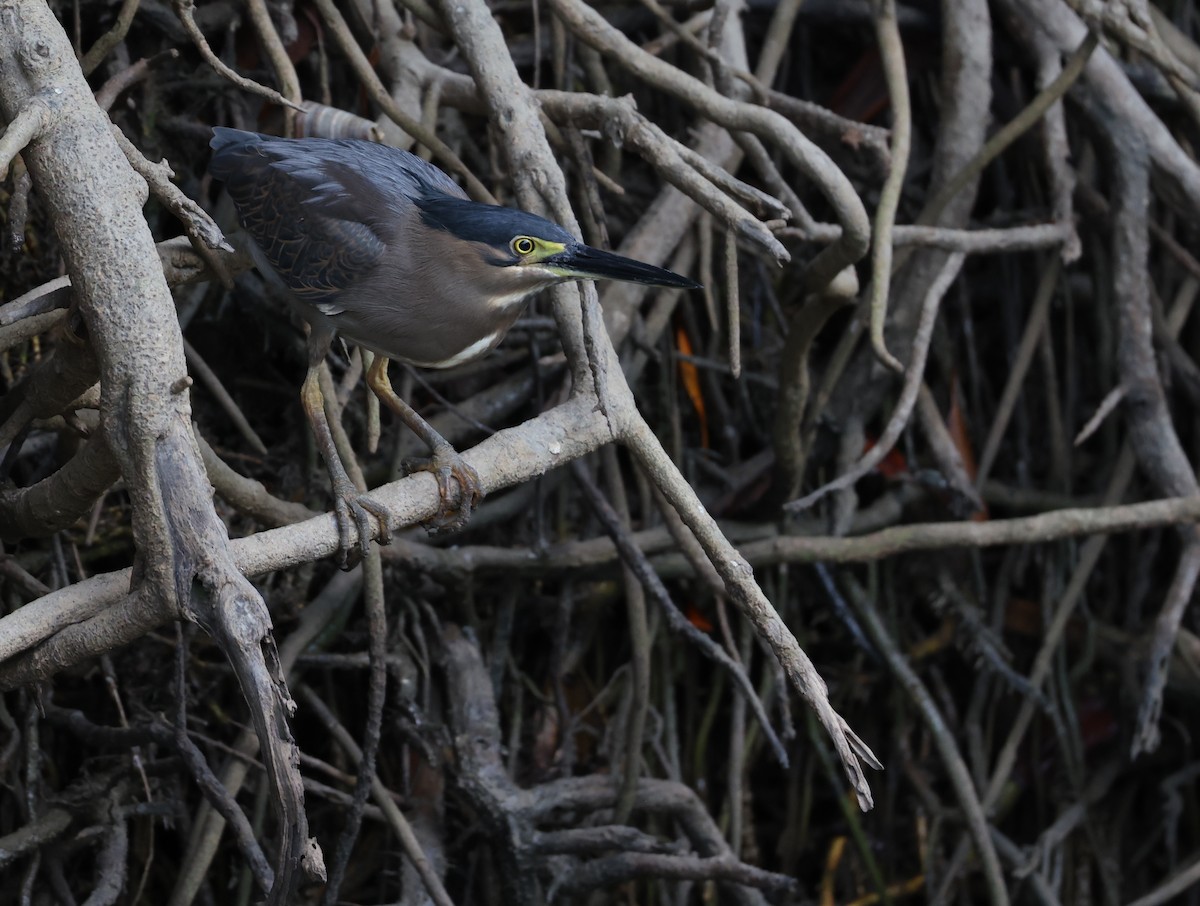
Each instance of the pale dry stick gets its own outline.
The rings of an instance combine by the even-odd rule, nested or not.
[[[10,326],[26,318],[42,315],[58,309],[64,310],[69,306],[71,281],[69,275],[63,275],[32,289],[13,300],[0,306],[0,327]]]
[[[736,379],[741,375],[741,352],[740,348],[741,322],[737,244],[734,234],[727,230],[725,234],[725,266],[727,326],[728,330],[729,365],[732,376]]]
[[[550,5],[567,26],[583,41],[614,60],[644,81],[682,100],[706,118],[728,129],[748,131],[776,145],[799,171],[814,181],[830,204],[843,228],[843,234],[809,263],[805,279],[809,292],[818,291],[830,283],[841,271],[861,258],[869,243],[870,225],[861,201],[847,178],[825,153],[814,145],[784,117],[776,112],[727,98],[672,65],[647,54],[594,10],[578,0],[549,0]]]
[[[1174,496],[1200,496],[1200,486],[1173,422],[1159,372],[1154,344],[1150,267],[1150,154],[1142,137],[1127,132],[1105,104],[1085,105],[1109,146],[1112,174],[1112,267],[1114,295],[1118,302],[1117,349],[1118,372],[1126,392],[1125,418],[1128,424],[1128,440],[1142,470],[1161,493]],[[1174,646],[1184,613],[1200,574],[1200,528],[1192,525],[1180,532],[1183,547],[1172,583],[1151,635],[1149,657],[1130,756],[1156,749],[1159,739],[1158,725],[1170,652]]]
[[[829,703],[827,687],[809,658],[754,580],[752,568],[742,555],[728,542],[713,519],[704,509],[691,487],[672,466],[653,431],[641,419],[624,427],[622,439],[636,455],[644,468],[693,533],[721,577],[730,596],[754,626],[760,638],[764,639],[783,668],[792,687],[803,697],[829,735],[861,808],[865,811],[874,806],[870,790],[862,770],[862,763],[879,770],[882,766],[871,751]]]
[[[694,576],[707,587],[713,596],[723,596],[726,591],[723,581],[707,557],[704,550],[682,521],[679,515],[669,503],[659,488],[652,485],[653,499],[670,537],[688,563]],[[648,554],[652,553],[635,534],[635,540]]]
[[[115,789],[108,797],[108,807],[113,819],[105,824],[95,859],[96,882],[83,906],[113,906],[126,886],[126,866],[129,854],[129,837],[128,818],[120,813],[117,804],[120,797]]]
[[[81,61],[81,68],[85,76],[90,76],[113,48],[117,46],[126,36],[140,5],[140,0],[124,0],[111,29],[99,37],[84,55]]]
[[[1007,379],[983,448],[974,484],[976,489],[981,489],[990,474],[1031,364],[1040,338],[1044,330],[1062,267],[1061,257],[1057,256],[1044,264],[1026,324],[1014,358],[1010,366]]]
[[[17,114],[11,119],[0,137],[0,180],[7,176],[9,167],[14,158],[37,136],[43,131],[50,119],[50,111],[45,100],[41,98],[33,98],[24,104]]]
[[[804,0],[782,0],[776,6],[769,26],[766,32],[754,72],[756,77],[761,84],[768,85],[774,82],[785,52],[789,46],[794,24]]]
[[[784,178],[776,161],[759,137],[744,131],[734,131],[731,136],[743,153],[745,161],[757,172],[765,188],[776,195],[788,210],[788,218],[794,218],[801,229],[808,229],[815,225],[815,221],[801,200],[792,182]]]
[[[67,463],[50,476],[28,487],[20,488],[0,488],[0,538],[12,541],[50,536],[75,524],[120,477],[120,470],[103,434],[98,432]]]
[[[13,324],[6,326],[0,326],[0,352],[6,351],[30,340],[37,336],[47,333],[66,318],[68,312],[64,309],[48,311],[22,319]]]
[[[593,174],[599,170],[594,164],[592,154],[577,123],[567,123],[562,129],[552,123],[546,123],[547,137],[561,147],[565,147],[576,169],[580,184],[579,191],[583,238],[591,244],[602,248],[610,246],[605,207],[600,194],[599,183]]]
[[[954,733],[946,723],[935,701],[884,624],[876,607],[865,589],[847,571],[843,579],[871,641],[883,657],[889,669],[918,712],[929,731],[947,773],[969,834],[982,865],[989,901],[997,906],[1006,906],[1009,900],[1001,866],[989,832],[989,822],[968,768],[954,739]]]
[[[701,213],[695,224],[695,231],[697,235],[698,255],[697,273],[698,281],[703,287],[701,291],[709,329],[716,333],[718,329],[718,318],[716,314],[713,239],[712,218],[705,213]]]
[[[994,134],[966,166],[961,169],[937,194],[926,206],[917,220],[917,225],[932,225],[946,206],[967,184],[976,179],[990,163],[1041,119],[1048,109],[1060,100],[1083,73],[1099,40],[1097,32],[1089,31],[1081,43],[1071,55],[1059,76],[1036,96],[1020,113]]]
[[[147,630],[176,618],[169,601],[154,599],[152,612],[143,609],[146,602],[129,593],[131,570],[125,569],[85,579],[0,618],[0,688],[10,688],[50,676],[57,671],[141,637]],[[597,449],[612,438],[604,418],[594,411],[594,401],[581,395],[515,428],[500,431],[463,454],[479,473],[487,493],[531,479]],[[268,530],[230,542],[234,560],[244,574],[256,575],[329,557],[338,552],[339,540],[335,517],[328,512],[304,523]],[[422,472],[373,490],[371,495],[393,513],[392,529],[417,524],[433,516],[440,504],[435,478]]]
[[[827,688],[809,659],[753,579],[753,572],[724,536],[673,463],[640,413],[620,370],[620,363],[601,324],[587,324],[589,311],[596,308],[593,292],[585,292],[583,318],[556,299],[555,313],[561,327],[570,331],[563,341],[573,343],[580,325],[585,330],[588,364],[611,378],[611,397],[605,404],[606,425],[632,450],[695,535],[741,607],[784,666],[793,685],[808,702],[831,737],[861,807],[870,808],[872,799],[859,759],[874,767],[880,763],[830,705]],[[442,13],[466,59],[496,121],[505,125],[509,160],[524,177],[518,184],[518,194],[533,195],[531,182],[535,174],[541,179],[540,192],[563,224],[576,232],[578,227],[567,200],[565,178],[552,157],[530,91],[522,85],[497,22],[481,0],[442,0]],[[573,367],[580,356],[575,348],[571,352]],[[853,195],[860,212],[862,203]]]
[[[714,47],[703,42],[684,25],[680,25],[666,9],[656,0],[640,0],[667,30],[674,31],[685,46],[699,54],[713,66],[715,72],[724,73],[737,79],[753,92],[757,103],[767,104],[767,86],[760,83],[753,73],[731,65]],[[717,35],[724,29],[726,17],[709,16],[703,27],[711,32],[715,27]]]
[[[1062,222],[1011,227],[964,229],[906,224],[896,224],[891,235],[894,247],[917,246],[952,251],[961,251],[971,254],[1003,254],[1041,249],[1066,243],[1074,231],[1074,224]],[[812,231],[791,227],[782,227],[774,233],[781,238],[794,238],[806,241],[832,241],[839,233],[839,227],[821,223]]]
[[[1200,521],[1200,502],[1191,498],[1168,498],[1133,504],[1065,508],[1030,516],[979,522],[953,521],[896,525],[853,537],[838,537],[821,534],[763,536],[750,531],[740,539],[739,551],[755,568],[804,563],[868,563],[916,552],[1049,543],[1077,537],[1167,528]],[[448,576],[505,574],[544,575],[573,570],[593,570],[614,564],[619,554],[607,539],[592,540],[558,545],[543,553],[509,547],[473,545],[469,550],[443,550],[424,545],[406,545],[402,550],[406,564],[432,574]],[[709,569],[696,565],[693,553],[664,553],[674,539],[662,529],[633,533],[634,543],[652,557],[655,570],[662,578],[687,577],[709,582]],[[896,519],[899,515],[889,507],[879,518]],[[723,594],[725,587],[720,583],[713,591]],[[815,524],[810,531],[821,531]]]
[[[1173,340],[1177,339],[1189,317],[1195,302],[1200,292],[1200,280],[1190,274],[1180,286],[1166,319],[1166,324],[1169,336]]]
[[[233,289],[233,279],[218,252],[230,253],[234,251],[213,219],[200,205],[180,190],[172,181],[175,174],[165,159],[156,164],[146,158],[115,124],[111,126],[113,135],[132,169],[142,177],[151,191],[160,201],[183,225],[192,247],[227,289]]]
[[[376,804],[383,812],[388,824],[396,834],[406,855],[417,871],[432,901],[439,906],[455,906],[425,853],[411,825],[396,804],[390,792],[378,778],[374,777],[371,782],[371,795]],[[363,759],[363,753],[350,734],[337,719],[317,693],[303,682],[298,687],[298,693],[314,714],[349,757],[361,763]]]
[[[164,60],[177,60],[180,52],[173,47],[147,58],[143,58],[125,67],[106,81],[95,94],[96,104],[108,112],[120,94],[142,81],[149,73],[152,67]]]
[[[234,71],[221,60],[212,49],[203,33],[196,24],[194,19],[195,7],[194,0],[173,0],[173,5],[177,15],[185,30],[207,63],[222,76],[244,90],[257,95],[272,103],[288,109],[299,110],[298,105],[289,100],[277,91],[243,76]]]
[[[0,327],[0,353],[26,342],[51,330],[57,325],[67,318],[65,307],[57,311],[50,311],[21,319],[15,324]]]
[[[302,109],[302,94],[298,75],[268,11],[265,0],[245,0],[250,20],[282,89],[281,94],[293,105],[284,108],[285,124],[285,135],[291,137],[295,132],[296,110]]]
[[[357,78],[379,107],[403,130],[430,149],[444,169],[462,178],[469,193],[475,200],[491,204],[497,203],[494,196],[460,159],[449,146],[415,119],[403,111],[388,92],[351,32],[341,12],[332,0],[315,0],[317,8],[339,47],[346,56]]]
[[[435,79],[427,88],[421,109],[421,125],[432,134],[436,134],[436,130],[441,102],[442,80]],[[426,160],[432,160],[432,154],[429,149],[422,146],[417,149],[418,156]]]
[[[902,374],[905,368],[886,348],[884,332],[892,270],[893,250],[892,233],[909,161],[912,131],[912,113],[904,51],[897,22],[895,0],[872,0],[876,37],[879,46],[893,117],[891,152],[892,165],[881,192],[874,223],[873,251],[871,264],[870,339],[877,358],[895,373]]]
[[[1200,488],[1172,421],[1158,369],[1154,347],[1149,260],[1150,175],[1149,158],[1139,136],[1113,133],[1120,130],[1120,124],[1110,121],[1105,110],[1099,107],[1093,112],[1098,127],[1108,130],[1113,166],[1112,191],[1112,270],[1115,298],[1119,301],[1117,344],[1119,374],[1126,393],[1130,440],[1140,464],[1162,493],[1177,496],[1200,493]]]
[[[1200,521],[1200,499],[1169,498],[1134,504],[1062,509],[1033,516],[974,523],[958,521],[897,526],[850,538],[788,536],[742,542],[740,548],[745,561],[759,567],[788,563],[834,562],[863,563],[920,551],[1046,543],[1068,538],[1155,529]],[[103,634],[107,611],[127,612],[132,605],[128,595],[130,569],[95,576],[31,602],[0,619],[0,690],[51,676],[56,671],[139,637],[141,632],[125,632],[115,641]],[[459,550],[442,550],[396,540],[410,564],[434,574],[485,575],[496,571],[523,574],[602,567],[616,560],[616,550],[606,538],[539,555],[530,550],[480,546]],[[337,549],[337,532],[330,514],[319,514],[308,520],[233,541],[233,551],[243,571],[254,576],[332,555]],[[68,632],[74,649],[69,652],[46,651],[44,663],[21,663],[21,654],[47,642],[52,649],[58,633]],[[696,572],[682,555],[655,558],[655,568],[662,576],[693,576]],[[399,518],[398,523],[415,524],[436,510],[436,487],[430,484],[427,514],[418,509]],[[391,485],[372,493],[399,512],[404,503],[402,491]],[[640,546],[653,537],[655,550],[671,541],[666,531],[635,534]],[[536,459],[533,449],[517,447],[512,452]],[[79,623],[86,624],[78,634],[70,628]],[[597,425],[589,433],[598,437],[603,430]]]
[[[1191,223],[1197,223],[1200,216],[1200,168],[1193,156],[1182,147],[1172,132],[1131,82],[1122,65],[1103,48],[1099,48],[1088,63],[1083,78],[1083,84],[1109,107],[1121,123],[1121,128],[1138,137],[1145,143],[1164,189],[1159,197]],[[1064,3],[1041,0],[999,0],[997,5],[1009,11],[1010,17],[1019,27],[1040,29],[1065,54],[1078,45],[1089,29]],[[1089,194],[1086,186],[1079,186],[1082,193]]]
[[[940,114],[928,192],[932,193],[963,167],[985,142],[992,94],[992,30],[988,0],[942,0]],[[812,400],[808,403],[797,446],[806,451],[811,450],[820,420],[851,361],[866,324],[865,305],[861,305],[832,352]],[[923,296],[946,258],[941,252],[925,252],[904,272],[894,274],[892,294],[893,326],[898,342],[909,343]],[[871,380],[876,358],[869,354],[857,360],[853,394],[858,398],[853,405],[872,412],[884,404],[885,385]],[[937,220],[938,225],[963,226],[968,222],[975,198],[978,181],[974,181],[949,204]],[[797,471],[800,464],[787,462],[787,469]]]
[[[206,473],[217,495],[237,511],[269,526],[289,525],[317,517],[321,514],[300,503],[280,499],[271,495],[259,481],[240,475],[222,460],[197,430],[195,437],[205,468]]]
[[[366,417],[367,449],[369,453],[374,454],[378,451],[382,431],[379,398],[367,387],[366,400]],[[375,354],[361,346],[357,350],[363,373],[369,373]]]
[[[958,170],[926,205],[917,219],[917,226],[929,226],[936,223],[944,210],[956,200],[964,189],[975,183],[983,169],[1010,144],[1037,122],[1047,109],[1059,100],[1083,72],[1098,39],[1094,33],[1087,32],[1059,77],[1042,91],[1012,120],[988,140],[971,159]],[[862,328],[860,322],[855,320],[834,352],[819,389],[813,412],[824,411],[845,368],[849,363]],[[912,249],[896,256],[893,272],[899,270],[911,257]],[[805,440],[810,442],[817,423],[810,419],[805,431]]]
[[[1049,108],[1042,119],[1040,134],[1052,203],[1052,217],[1055,222],[1070,224],[1072,229],[1061,249],[1063,264],[1071,264],[1082,255],[1082,246],[1078,233],[1074,228],[1074,194],[1077,183],[1077,172],[1071,161],[1071,151],[1066,127],[1065,106],[1060,103]],[[1035,30],[1028,42],[1036,58],[1036,89],[1041,92],[1062,73],[1062,58],[1056,46],[1039,30]]]
[[[389,93],[398,107],[413,116],[420,116],[422,108],[422,92],[430,89],[432,83],[422,83],[409,64],[411,41],[409,35],[415,36],[412,20],[405,13],[404,6],[392,3],[381,3],[376,0],[353,0],[344,11],[348,14],[353,11],[373,41],[372,62],[389,88]],[[414,148],[414,139],[401,128],[384,111],[375,115],[382,142],[410,151],[420,151],[423,157],[431,153],[427,147]],[[444,34],[445,28],[431,10],[432,29]],[[409,5],[419,18],[424,19],[424,5],[420,12],[415,5]]]
[[[1187,67],[1193,73],[1200,73],[1200,47],[1171,20],[1163,11],[1152,5],[1148,5],[1148,12],[1155,28],[1164,45],[1171,51],[1181,64]]]
[[[638,111],[630,98],[613,98],[543,89],[535,94],[540,107],[556,122],[568,120],[583,128],[601,128],[606,137],[634,150],[666,180],[728,226],[763,248],[781,264],[790,260],[790,254],[765,225],[742,206],[736,195],[749,196],[757,200],[763,195],[725,173],[739,188],[731,191],[718,184],[715,171],[724,172],[711,163],[698,164],[705,159],[684,147]],[[772,213],[786,213],[773,208]]]
[[[641,46],[646,52],[655,56],[662,56],[665,51],[675,46],[681,40],[676,33],[668,30],[644,42]],[[706,30],[713,14],[712,9],[706,9],[695,13],[679,24],[682,28],[694,35]]]
[[[802,443],[799,427],[804,422],[810,400],[811,377],[809,367],[809,357],[817,337],[833,315],[847,307],[847,299],[844,293],[823,292],[812,295],[791,313],[779,370],[779,392],[773,431],[773,441],[780,479],[780,497],[792,499],[802,489],[809,445]]]
[[[337,406],[339,413],[344,411],[349,402],[351,396],[359,385],[363,375],[367,372],[362,357],[352,354],[355,347],[350,350],[348,366],[341,375],[337,385]]]
[[[1124,386],[1118,385],[1105,396],[1092,416],[1079,432],[1074,440],[1074,445],[1079,446],[1089,439],[1107,418],[1125,398]]]
[[[675,34],[679,41],[717,68],[725,70],[747,85],[761,103],[766,100],[767,90],[752,73],[730,66],[714,48],[705,43],[685,24],[677,22],[670,11],[666,10],[657,0],[640,0],[664,28]],[[704,27],[710,29],[715,27],[719,32],[723,24],[722,18],[710,15]]]
[[[774,196],[743,181],[686,145],[663,132],[662,134],[685,162],[726,194],[748,207],[755,206],[777,219],[786,220],[792,216],[789,207]]]
[[[1064,0],[1067,4],[1096,31],[1106,31],[1144,55],[1162,71],[1195,124],[1200,124],[1200,97],[1198,73],[1177,57],[1170,45],[1161,38],[1157,31],[1155,19],[1149,12],[1149,4],[1143,0],[1139,4],[1129,0],[1105,3],[1099,10],[1096,5],[1078,0]]]
[[[726,798],[729,821],[728,837],[733,855],[740,859],[743,853],[744,835],[744,818],[747,810],[746,789],[747,728],[745,699],[738,697],[730,704],[727,774],[728,788]],[[751,658],[751,643],[754,638],[753,627],[746,621],[740,624],[740,638],[738,647],[731,646],[731,655],[735,656],[744,671]],[[717,610],[723,629],[728,631],[727,610],[723,598],[717,598]]]
[[[851,410],[840,427],[832,468],[834,476],[852,469],[865,450],[869,447],[863,415],[856,410]],[[839,536],[846,533],[859,504],[858,495],[852,483],[834,494],[826,513],[830,535]]]
[[[25,235],[28,222],[29,202],[32,191],[32,178],[21,159],[16,159],[18,166],[13,181],[13,189],[9,199],[7,228],[9,245],[14,250],[22,250],[25,245]]]
[[[926,360],[941,300],[957,277],[965,258],[963,252],[954,252],[947,256],[942,269],[930,286],[922,306],[919,322],[912,346],[912,357],[907,368],[900,396],[895,409],[878,441],[849,471],[800,499],[786,503],[783,507],[791,513],[806,509],[829,493],[849,487],[871,471],[892,449],[906,426],[921,387]]]

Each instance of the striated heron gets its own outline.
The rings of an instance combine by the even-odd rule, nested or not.
[[[427,368],[447,368],[471,361],[496,346],[521,313],[528,297],[547,286],[575,279],[610,279],[669,287],[698,288],[697,283],[666,270],[582,244],[556,223],[520,210],[474,202],[440,169],[405,151],[361,140],[282,139],[218,126],[213,133],[210,172],[224,182],[251,243],[252,254],[263,275],[282,285],[308,325],[308,367],[301,398],[332,481],[343,564],[351,545],[350,527],[355,524],[364,553],[372,535],[370,516],[378,517],[382,542],[387,543],[390,515],[385,507],[353,486],[337,453],[325,413],[317,376],[335,333],[377,354],[366,376],[373,393],[429,445],[433,455],[415,467],[434,473],[442,502],[434,527],[461,526],[482,496],[479,477],[446,440],[392,390],[387,371],[389,359]]]

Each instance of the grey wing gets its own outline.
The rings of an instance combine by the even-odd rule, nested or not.
[[[373,271],[385,254],[387,242],[403,239],[396,234],[417,199],[449,196],[466,199],[466,194],[440,169],[407,152],[371,142],[321,139],[286,140],[220,127],[214,130],[211,173],[225,182],[245,228],[259,246],[268,263],[299,297],[330,315],[339,312],[336,295]]]
[[[373,225],[377,232],[387,233],[396,213],[406,210],[416,199],[447,196],[466,199],[466,193],[437,167],[406,151],[370,142],[345,140],[306,140],[300,148],[290,148],[275,159],[272,166],[288,175],[311,192],[307,205],[319,206],[325,215]],[[268,154],[284,143],[277,141],[263,143]]]
[[[375,268],[385,253],[385,241],[370,224],[339,217],[335,205],[324,204],[321,196],[273,162],[258,142],[222,151],[224,158],[214,158],[213,173],[224,180],[245,231],[253,238],[269,265],[298,297],[332,316],[341,310],[336,300],[340,293]]]

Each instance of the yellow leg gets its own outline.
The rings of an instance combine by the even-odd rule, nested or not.
[[[390,510],[359,490],[350,479],[338,453],[324,407],[324,398],[319,385],[319,368],[329,347],[330,335],[324,332],[309,330],[308,369],[301,391],[302,403],[315,439],[325,461],[332,487],[339,538],[339,562],[343,569],[349,565],[349,553],[353,546],[351,526],[356,526],[360,550],[364,556],[375,533],[371,523],[372,515],[377,519],[380,543],[390,543]]]
[[[408,471],[430,471],[437,481],[441,503],[438,514],[425,527],[431,531],[454,529],[463,526],[484,495],[479,475],[444,438],[410,406],[395,393],[388,376],[389,359],[377,355],[368,371],[367,382],[376,396],[402,420],[430,447],[432,454],[429,458],[405,463]],[[451,479],[458,483],[457,493],[451,486]]]

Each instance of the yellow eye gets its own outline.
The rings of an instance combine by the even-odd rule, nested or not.
[[[535,243],[531,238],[522,236],[515,238],[511,244],[513,251],[519,255],[527,255],[533,252],[535,248]]]

